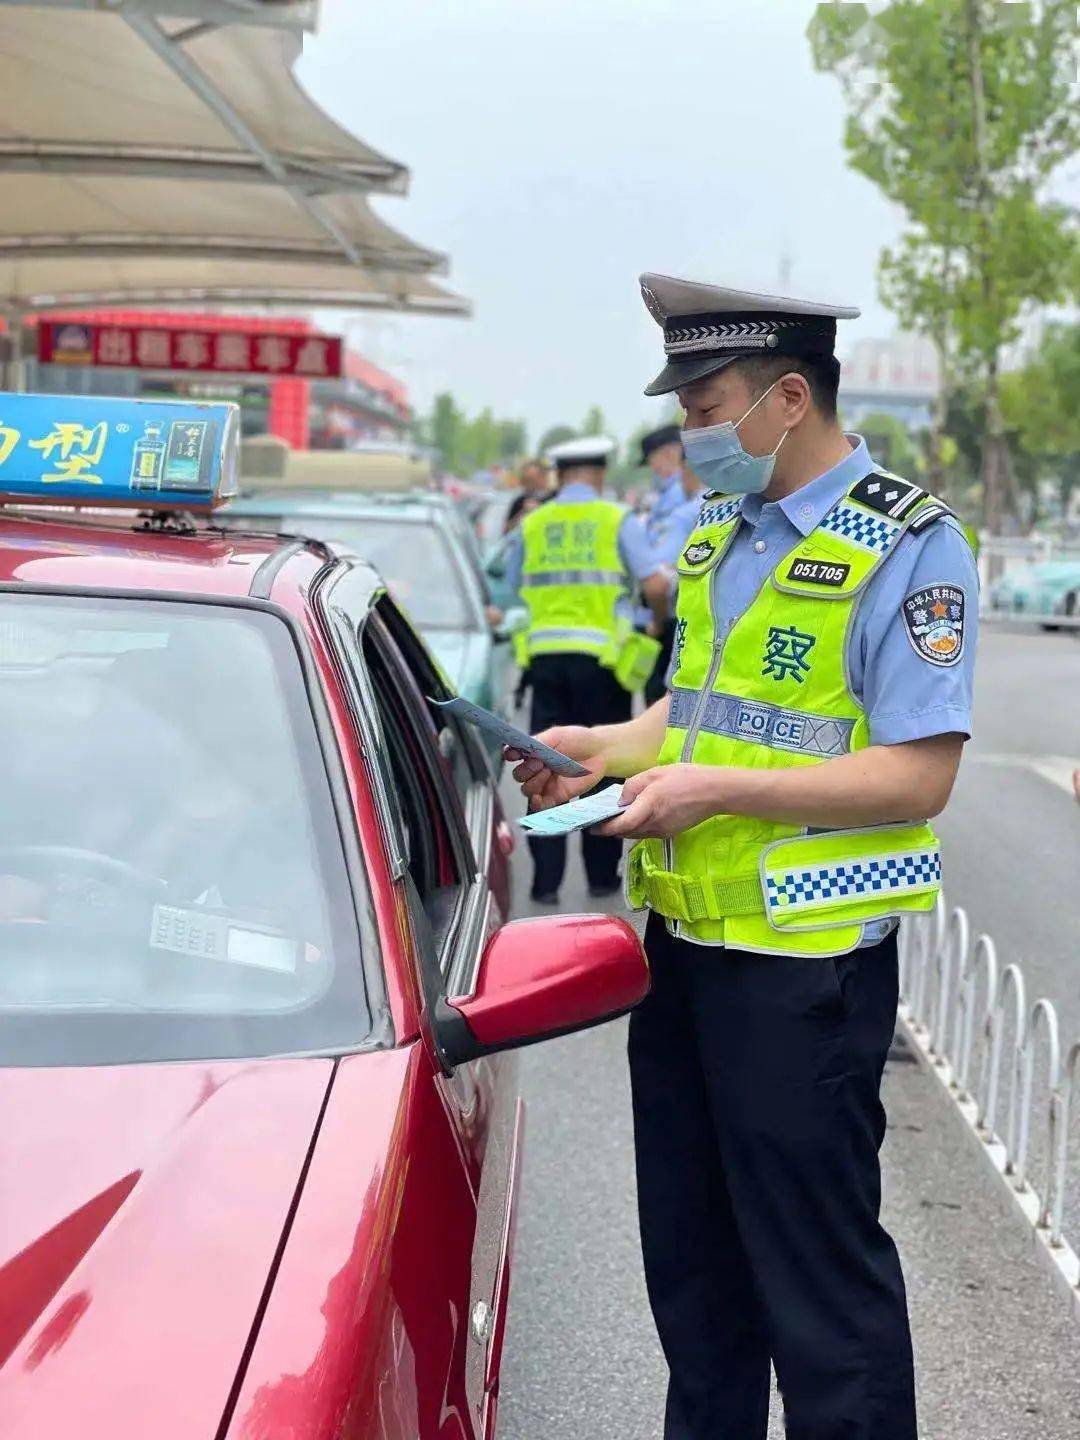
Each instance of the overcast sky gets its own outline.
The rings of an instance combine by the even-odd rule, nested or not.
[[[859,304],[863,318],[841,325],[843,338],[891,334],[897,324],[876,298],[877,253],[899,232],[898,217],[871,185],[846,169],[841,141],[843,112],[838,83],[813,71],[805,34],[811,0],[347,0],[330,0],[318,36],[308,38],[298,72],[315,98],[358,136],[412,169],[411,194],[374,202],[382,215],[416,241],[450,254],[449,286],[474,302],[472,320],[388,317],[343,320],[356,347],[405,380],[418,409],[447,388],[471,411],[490,404],[497,415],[525,417],[532,442],[552,423],[578,424],[595,401],[620,438],[663,408],[640,393],[662,363],[660,333],[640,302],[636,276],[648,268],[750,289],[777,290],[786,255],[792,295]]]

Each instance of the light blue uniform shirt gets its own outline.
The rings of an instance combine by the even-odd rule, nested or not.
[[[669,530],[671,517],[685,501],[682,473],[680,469],[659,490],[652,506],[644,518],[646,534],[650,542],[655,544],[662,540]]]
[[[651,549],[652,563],[647,575],[666,565],[673,566],[698,521],[703,490],[688,498],[683,487],[683,472],[679,471],[663,488],[642,523],[646,542]],[[646,606],[637,606],[634,613],[634,623],[642,629],[653,620],[652,611]]]
[[[918,534],[904,533],[887,561],[874,574],[858,600],[847,640],[847,670],[852,692],[867,714],[871,744],[895,744],[955,732],[970,737],[978,611],[978,578],[974,556],[958,522],[947,516]],[[723,609],[714,618],[719,629],[727,630],[748,608],[780,561],[816,528],[827,512],[856,482],[878,469],[861,437],[849,435],[854,450],[844,460],[792,494],[772,503],[755,494],[741,500],[742,523],[722,564],[723,584],[714,586],[713,595]],[[942,584],[960,588],[965,596],[961,654],[948,666],[924,658],[909,635],[902,611],[905,598]],[[863,944],[876,943],[895,923],[884,921],[865,926]],[[674,656],[667,683],[678,662]]]
[[[658,564],[640,517],[627,512],[620,525],[617,541],[620,558],[629,576],[639,583],[655,572]],[[505,567],[505,582],[516,595],[520,596],[523,561],[523,540],[519,528],[511,534],[507,545]],[[555,500],[569,504],[586,503],[603,497],[588,483],[580,481],[564,485],[557,493]],[[628,594],[617,602],[617,614],[632,616],[634,608],[631,598]]]

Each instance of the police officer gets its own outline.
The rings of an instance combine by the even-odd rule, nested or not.
[[[632,695],[615,676],[617,658],[631,631],[629,593],[633,582],[642,583],[662,607],[664,588],[639,519],[619,504],[601,497],[607,462],[616,444],[605,435],[570,440],[548,451],[560,487],[555,497],[525,517],[507,545],[506,580],[529,611],[524,656],[532,692],[531,724],[534,731],[577,720],[592,724],[616,724],[630,718]],[[528,838],[534,865],[532,900],[545,905],[557,904],[566,861],[566,838]],[[589,833],[582,836],[582,848],[590,894],[597,898],[617,892],[622,841]]]
[[[646,520],[646,537],[654,551],[654,558],[658,566],[673,566],[689,535],[696,525],[703,487],[693,472],[686,467],[680,428],[670,423],[648,433],[641,439],[641,463],[651,469],[657,494]],[[667,613],[659,629],[661,650],[652,675],[644,687],[645,700],[651,704],[663,695],[675,630],[674,614]],[[650,612],[647,608],[639,612],[637,619],[650,633],[655,629]]]
[[[686,413],[686,458],[711,489],[679,561],[678,628],[669,695],[632,722],[607,728],[557,727],[544,737],[600,775],[626,776],[623,811],[603,832],[639,841],[628,860],[630,898],[651,910],[646,935],[654,987],[629,1024],[642,1245],[649,1295],[670,1370],[665,1440],[765,1440],[773,1362],[792,1440],[916,1440],[914,1381],[904,1285],[895,1246],[879,1221],[879,1148],[886,1126],[878,1090],[897,1012],[897,917],[932,907],[940,884],[939,844],[927,820],[946,804],[970,727],[978,578],[959,522],[913,482],[880,471],[858,436],[844,434],[837,419],[836,319],[856,316],[856,309],[752,294],[652,274],[641,277],[645,302],[663,330],[667,363],[646,394],[677,393]],[[514,771],[535,805],[558,804],[596,781],[564,781],[530,760]]]

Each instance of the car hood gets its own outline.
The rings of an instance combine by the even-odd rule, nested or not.
[[[153,1433],[156,1440],[216,1434],[295,1202],[334,1067],[331,1061],[313,1059],[0,1071],[0,1406],[5,1440],[76,1434],[122,1440]]]
[[[477,631],[434,629],[422,631],[424,640],[454,688],[466,698],[476,701],[481,698],[479,692],[484,687],[487,675],[491,643],[490,637]]]

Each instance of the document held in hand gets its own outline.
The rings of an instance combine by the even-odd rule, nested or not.
[[[564,804],[528,814],[520,819],[519,823],[530,835],[542,837],[559,836],[600,824],[618,814],[623,807],[621,801],[622,786],[621,782],[587,794]]]
[[[460,697],[445,701],[429,701],[439,708],[489,734],[504,745],[512,747],[523,755],[541,760],[553,773],[570,778],[583,778],[590,772],[575,761],[552,748],[537,741],[527,733],[495,714]]]

